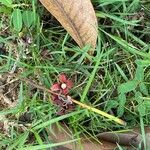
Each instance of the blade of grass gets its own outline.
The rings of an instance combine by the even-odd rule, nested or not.
[[[136,26],[139,24],[135,24],[139,21],[135,20],[136,21],[130,21],[124,20],[114,15],[107,14],[102,12],[97,12],[96,15],[98,17],[102,17],[100,16],[107,17],[114,20],[124,24],[133,25],[131,26]]]
[[[31,131],[33,132],[36,139],[39,145],[43,145],[43,142],[39,134],[33,130]]]
[[[121,75],[125,81],[128,81],[128,79],[125,73],[124,72],[116,62],[115,64],[116,66],[118,71]]]
[[[20,144],[22,145],[24,141],[25,142],[29,134],[29,133],[27,130],[26,132],[22,134],[15,140],[14,141],[13,145],[12,143],[11,146],[10,146],[6,149],[11,150],[15,148]]]
[[[111,120],[112,120],[121,125],[124,125],[125,127],[126,123],[126,122],[118,118],[107,113],[95,108],[89,106],[80,102],[73,99],[72,100],[72,101],[82,107],[94,112],[96,112],[96,113],[108,118]]]
[[[0,111],[0,115],[5,115],[12,114],[16,114],[19,110],[17,108],[13,108],[11,109],[7,109]]]
[[[125,2],[129,0],[110,0],[112,1],[108,0],[98,0],[102,3],[100,4],[101,8],[103,6],[109,5],[117,2]]]
[[[77,111],[67,114],[66,114],[62,116],[57,117],[43,123],[38,123],[40,124],[32,128],[35,130],[43,128],[54,123],[64,119],[67,118],[68,118],[75,115],[82,113],[84,110],[79,110],[81,111]]]
[[[95,75],[99,67],[99,65],[101,61],[100,61],[103,55],[102,54],[103,52],[100,53],[99,50],[100,52],[100,44],[97,49],[98,53],[96,59],[96,63],[94,68],[91,74],[90,73],[90,77],[85,88],[81,97],[81,100],[79,101],[83,102],[89,90],[93,80],[94,80]]]
[[[122,50],[125,50],[133,54],[136,54],[146,58],[149,58],[150,60],[150,54],[148,53],[143,52],[138,50],[132,45],[126,42],[126,41],[119,37],[115,36],[112,35],[108,33],[101,29],[99,29],[115,41],[119,44],[125,48]]]
[[[37,150],[42,149],[40,150],[45,149],[52,148],[63,145],[67,144],[72,143],[78,140],[79,139],[76,139],[72,140],[59,143],[48,144],[38,145],[34,146],[30,146],[23,148],[19,149],[22,150]]]

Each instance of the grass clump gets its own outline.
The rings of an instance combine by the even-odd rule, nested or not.
[[[88,47],[80,49],[64,29],[60,25],[45,9],[37,0],[30,1],[28,0],[23,1],[19,0],[13,2],[9,0],[5,2],[0,0],[0,88],[0,92],[2,100],[0,100],[0,125],[2,128],[0,135],[0,148],[17,149],[26,149],[30,145],[29,149],[44,149],[59,146],[49,139],[47,129],[52,133],[51,125],[55,123],[59,126],[58,121],[65,122],[73,132],[75,140],[80,138],[81,134],[88,133],[91,137],[96,138],[96,134],[107,131],[126,130],[137,127],[141,127],[145,148],[146,146],[144,127],[150,125],[150,100],[149,96],[150,90],[150,51],[149,47],[150,31],[150,2],[136,0],[132,1],[124,0],[100,0],[92,0],[98,20],[99,26],[99,41],[94,56],[87,54]],[[73,80],[74,86],[71,90],[72,97],[81,101],[81,102],[120,118],[128,123],[125,127],[111,121],[91,111],[78,107],[72,112],[63,116],[56,116],[57,109],[51,101],[50,94],[40,90],[21,81],[17,78],[26,78],[35,81],[37,84],[42,85],[49,89],[52,84],[57,81],[57,75],[63,72],[67,74],[69,78]],[[87,64],[83,62],[87,57],[91,61]],[[9,128],[6,128],[6,123]],[[63,142],[58,145],[63,145]]]

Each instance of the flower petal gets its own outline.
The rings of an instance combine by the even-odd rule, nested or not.
[[[58,113],[57,111],[57,115],[64,115],[65,113],[65,109],[62,108]]]
[[[62,107],[63,105],[63,101],[59,99],[58,95],[52,95],[52,97],[53,103],[57,105]]]
[[[51,88],[52,91],[57,91],[61,90],[60,84],[58,83],[56,83],[52,85]]]
[[[64,88],[66,89],[62,89],[62,93],[63,95],[67,95],[69,92],[68,88]]]
[[[67,111],[71,111],[75,109],[75,105],[71,105],[73,104],[69,105],[66,106],[68,106]]]
[[[65,74],[60,74],[59,77],[59,81],[63,83],[65,83],[67,80],[67,78]]]
[[[66,83],[68,89],[69,87],[69,89],[73,87],[73,82],[71,80],[67,80]]]

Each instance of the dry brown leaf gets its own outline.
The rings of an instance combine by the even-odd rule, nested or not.
[[[106,132],[98,134],[98,138],[100,142],[101,143],[98,143],[95,141],[89,138],[88,140],[87,137],[89,136],[85,137],[83,136],[81,140],[82,145],[83,149],[88,150],[112,150],[116,148],[117,147],[116,143],[118,143],[123,146],[123,145],[129,150],[133,149],[134,145],[135,147],[135,148],[140,144],[141,140],[140,128],[137,128],[130,131],[122,133],[112,132]],[[71,130],[64,124],[59,124],[62,125],[58,127],[56,124],[53,124],[53,126],[51,128],[55,134],[50,133],[48,129],[47,131],[49,135],[49,139],[57,143],[71,140],[75,139],[73,138],[74,136]],[[69,148],[71,150],[80,150],[80,144],[75,142],[73,143],[65,144],[63,148],[65,149],[63,150],[69,150],[66,148]],[[146,144],[149,144],[150,138],[150,127],[145,127],[146,136],[146,140],[149,142]],[[61,147],[56,150],[62,150],[62,148]],[[149,148],[149,145],[148,146]]]
[[[112,149],[116,148],[116,144],[111,143],[106,141],[101,140],[100,143],[98,143],[95,141],[90,140],[89,138],[89,140],[86,138],[84,138],[81,140],[82,144],[82,148],[81,148],[81,144],[77,143],[79,142],[74,142],[69,144],[65,144],[64,146],[65,148],[69,148],[71,150],[78,150],[82,149],[83,148],[85,150],[114,150]],[[61,128],[59,127],[55,124],[52,127],[52,129],[55,134],[55,136],[48,132],[50,131],[47,130],[49,135],[49,139],[58,143],[67,141],[75,139],[72,137],[74,137],[73,134],[69,128],[64,125],[61,124]],[[62,148],[61,148],[57,150],[62,150]],[[101,143],[103,144],[100,144]]]
[[[41,2],[46,8],[62,25],[70,34],[72,37],[82,49],[85,45],[89,45],[93,47],[91,48],[94,49],[96,45],[97,39],[97,21],[95,13],[92,5],[90,0],[40,0]],[[91,50],[90,50],[91,52],[93,51]]]

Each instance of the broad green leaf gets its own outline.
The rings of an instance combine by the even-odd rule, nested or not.
[[[143,81],[144,79],[144,71],[143,66],[139,65],[138,64],[136,71],[135,78],[136,80]]]
[[[135,90],[136,86],[137,88],[138,82],[135,80],[131,80],[133,81],[129,81],[120,85],[118,88],[118,92],[121,93],[127,93],[131,91]]]
[[[135,92],[135,99],[138,103],[139,104],[143,102],[142,98],[141,100],[142,94],[142,93],[138,91],[139,92]]]
[[[138,65],[146,66],[150,66],[150,59],[141,60],[139,59],[134,62]]]
[[[121,95],[120,93],[118,98],[119,100],[119,106],[117,110],[117,114],[120,118],[124,113],[124,111],[126,100],[126,95],[121,93]]]
[[[12,0],[0,0],[0,4],[1,3],[8,7],[11,7],[12,3]]]
[[[22,17],[23,17],[23,21],[26,27],[27,26],[29,28],[31,26],[34,21],[34,16],[33,18],[34,14],[33,11],[24,11]]]
[[[145,108],[144,104],[140,104],[139,106],[138,104],[138,110],[141,116],[145,116],[146,114],[146,106]]]
[[[146,86],[142,81],[139,85],[140,89],[140,90],[143,94],[148,96],[148,90]]]
[[[107,102],[106,111],[106,112],[110,111],[112,108],[116,108],[118,105],[118,104],[117,100],[110,100]]]
[[[145,106],[147,114],[149,114],[150,110],[150,101],[146,100],[143,102],[144,107]]]
[[[15,9],[12,14],[12,21],[14,28],[17,32],[20,32],[22,28],[22,17],[21,10],[19,9]]]

